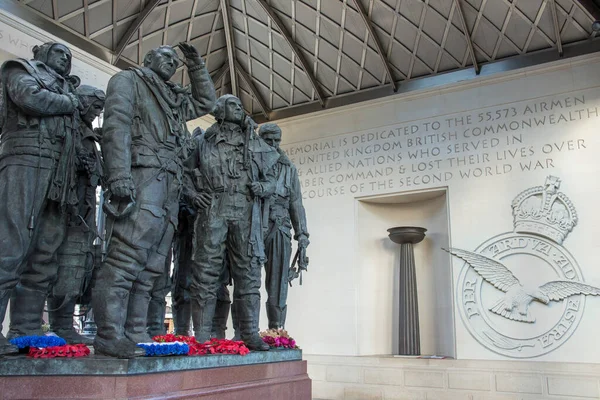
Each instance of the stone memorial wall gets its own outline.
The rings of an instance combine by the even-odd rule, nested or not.
[[[360,355],[392,354],[392,303],[394,298],[393,247],[386,244],[387,234],[382,224],[379,237],[364,235],[362,203],[381,197],[385,203],[404,202],[401,197],[439,189],[446,192],[444,224],[432,226],[424,242],[428,256],[416,254],[421,319],[436,315],[421,331],[421,337],[446,332],[455,343],[455,352],[444,350],[448,355],[463,359],[517,359],[550,361],[599,362],[600,354],[594,343],[600,324],[594,317],[600,303],[600,269],[595,267],[598,248],[595,238],[600,226],[596,203],[600,195],[600,135],[600,72],[598,56],[589,56],[480,80],[426,92],[404,95],[280,122],[284,135],[283,147],[298,168],[311,232],[310,268],[303,287],[290,289],[290,330],[299,338],[308,354]],[[465,254],[486,257],[494,262],[492,270],[513,278],[511,290],[522,290],[529,297],[516,308],[502,312],[509,287],[500,290],[494,280],[477,269],[476,261],[465,262]],[[417,199],[408,215],[398,208],[389,208],[389,225],[434,223]],[[451,323],[435,329],[446,291],[453,306]],[[520,193],[527,199],[528,211],[511,206]],[[363,240],[370,240],[381,256],[366,255]],[[560,295],[547,282],[560,281],[570,288]],[[443,247],[465,251],[462,258],[444,251]],[[563,230],[564,241],[549,233],[554,229]],[[447,282],[432,280],[450,270]],[[531,210],[539,210],[539,219],[531,223]],[[446,244],[437,240],[444,235],[440,227],[446,224]],[[440,351],[441,346],[425,346],[429,352]],[[323,292],[331,301],[322,304]],[[535,225],[541,221],[552,228]],[[419,256],[423,264],[419,273]]]

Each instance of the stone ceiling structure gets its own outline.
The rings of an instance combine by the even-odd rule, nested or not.
[[[594,0],[18,0],[0,0],[0,7],[38,26],[71,44],[121,68],[140,64],[147,51],[160,45],[187,41],[195,45],[206,61],[219,94],[232,93],[240,96],[246,109],[259,120],[272,120],[432,86],[471,79],[478,76],[598,51],[600,47],[591,26],[595,19],[600,19],[600,8]],[[181,66],[173,80],[187,85],[187,77]]]

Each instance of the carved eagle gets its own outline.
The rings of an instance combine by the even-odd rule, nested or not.
[[[600,295],[600,288],[580,282],[561,280],[548,282],[536,288],[523,286],[508,268],[498,261],[476,253],[459,249],[449,249],[448,252],[464,260],[484,279],[498,289],[507,294],[490,308],[491,311],[508,319],[524,322],[532,323],[536,320],[531,314],[529,308],[530,303],[534,300],[547,305],[550,301],[559,301],[574,295]]]

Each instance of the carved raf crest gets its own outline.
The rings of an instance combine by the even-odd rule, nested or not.
[[[459,276],[457,298],[462,318],[470,332],[479,342],[491,350],[509,357],[520,358],[536,357],[554,350],[562,344],[574,333],[583,313],[586,295],[600,295],[600,288],[584,283],[581,272],[574,258],[561,244],[577,223],[577,214],[571,201],[562,193],[558,192],[561,180],[549,175],[545,185],[528,189],[518,195],[512,203],[515,231],[496,236],[481,245],[473,252],[457,249],[447,250],[466,262]]]

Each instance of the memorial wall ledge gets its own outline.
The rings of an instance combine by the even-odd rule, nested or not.
[[[387,400],[552,400],[600,399],[600,366],[595,364],[550,362],[431,359],[416,359],[388,356],[334,356],[304,355],[304,359],[308,361],[308,375],[312,381],[313,399],[341,400],[352,399]]]
[[[333,365],[343,365],[363,367],[408,368],[462,369],[505,371],[516,371],[583,374],[590,375],[600,375],[600,364],[535,361],[469,360],[441,359],[433,359],[387,355],[357,356],[346,356],[324,355],[304,354],[303,359],[308,362],[309,366],[318,364]]]

